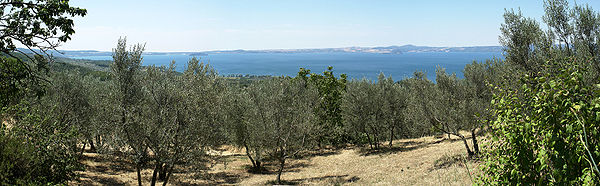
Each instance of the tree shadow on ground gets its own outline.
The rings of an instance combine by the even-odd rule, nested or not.
[[[296,155],[295,159],[305,159],[320,156],[325,157],[327,156],[340,154],[341,149],[333,148],[324,148],[322,149],[305,151],[300,153]]]
[[[255,170],[251,165],[244,165],[243,167],[246,172],[253,174],[272,175],[276,175],[278,172],[279,167],[279,163],[277,162],[272,161],[270,162],[264,162],[262,166],[260,171]],[[288,160],[285,165],[283,172],[300,172],[302,168],[304,168],[309,166],[311,165],[307,162],[301,161],[290,161]]]
[[[114,178],[110,178],[99,176],[85,175],[81,175],[81,177],[78,182],[77,185],[94,185],[98,184],[105,185],[126,185],[126,183],[121,181]],[[81,180],[81,178],[86,178],[90,180]]]
[[[359,152],[361,156],[379,155],[387,154],[391,154],[399,152],[405,152],[414,150],[430,146],[431,145],[440,143],[446,141],[452,142],[456,140],[452,139],[441,139],[435,141],[429,142],[419,141],[415,141],[397,142],[391,147],[382,144],[378,149],[371,149],[368,147],[363,147],[359,149]]]
[[[356,181],[360,180],[360,178],[356,176],[349,177],[349,175],[332,175],[328,176],[324,176],[314,177],[295,179],[289,180],[282,180],[282,185],[299,185],[305,182],[325,181],[325,180],[329,183],[326,185],[340,185],[346,183],[356,182]],[[274,185],[278,184],[275,179],[270,181],[266,183],[270,185]]]
[[[286,163],[286,165],[283,171],[284,172],[300,172],[302,168],[305,168],[310,166],[311,165],[307,162],[289,162],[291,163]]]
[[[217,185],[226,184],[235,184],[240,183],[243,177],[239,174],[224,172],[218,172],[216,173],[208,173],[204,174],[204,177],[211,182],[211,184]]]
[[[455,166],[465,167],[466,162],[476,162],[480,160],[476,157],[473,157],[469,158],[466,154],[462,153],[461,154],[449,155],[444,155],[438,159],[434,161],[433,166],[427,170],[431,171],[435,170],[448,168],[457,165]]]
[[[116,157],[112,157],[105,155],[96,154],[94,155],[87,153],[80,157],[80,161],[88,161],[97,162],[96,166],[92,166],[86,165],[86,170],[90,170],[93,172],[100,172],[106,174],[116,175],[120,173],[127,172],[132,171],[130,170],[135,170],[135,167],[129,162],[121,158]]]

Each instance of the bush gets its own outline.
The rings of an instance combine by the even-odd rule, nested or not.
[[[504,185],[518,183],[529,185],[533,184],[544,185],[556,184],[561,185],[575,185],[588,184],[595,185],[599,183],[599,173],[596,165],[600,159],[600,134],[598,130],[600,122],[600,92],[598,88],[586,86],[583,80],[584,69],[579,67],[574,59],[549,61],[546,65],[548,69],[556,69],[556,71],[541,73],[534,76],[527,76],[521,79],[523,86],[516,90],[498,88],[492,102],[497,119],[491,123],[490,139],[482,168],[483,175],[478,178],[481,184]]]
[[[14,113],[12,116],[15,122],[10,124],[10,130],[3,124],[0,130],[0,185],[25,185],[30,184],[34,185],[47,184],[66,184],[67,181],[76,177],[75,171],[82,170],[82,166],[78,162],[79,157],[77,152],[75,143],[77,138],[77,134],[72,127],[62,125],[46,115],[39,113],[40,111],[35,107],[23,106],[23,104],[13,106],[9,109],[4,110],[3,117],[8,113]]]

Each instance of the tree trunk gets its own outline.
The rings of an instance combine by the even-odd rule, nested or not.
[[[370,135],[367,133],[365,133],[367,136],[370,147],[371,151],[373,149],[373,145]]]
[[[380,134],[378,130],[375,129],[377,128],[371,127],[372,130],[371,130],[373,133],[373,141],[375,148],[375,149],[379,149],[380,142],[379,135]]]
[[[461,135],[462,136],[459,136],[462,140],[466,148],[468,154],[468,158],[470,158],[474,155],[469,146],[465,137]]]
[[[394,127],[392,126],[390,131],[390,135],[389,146],[391,148],[393,144],[394,134]]]
[[[88,143],[90,144],[90,151],[92,152],[96,152],[96,148],[92,139],[88,139]]]
[[[164,163],[162,163],[162,166],[161,164],[159,169],[158,176],[158,180],[161,181],[165,181],[167,172],[168,170],[168,165]]]
[[[96,138],[96,142],[99,146],[100,147],[104,146],[103,145],[103,141],[102,143],[101,137],[102,136],[98,135],[94,138]]]
[[[471,131],[472,137],[473,146],[474,154],[477,155],[480,153],[480,152],[477,139],[476,137],[476,133],[475,130],[473,130]]]
[[[285,157],[280,157],[280,166],[278,172],[277,178],[277,182],[280,186],[282,184],[281,179],[281,175],[284,167],[285,161]],[[283,156],[285,156],[284,154]]]
[[[156,185],[157,175],[160,170],[160,164],[162,164],[157,162],[155,167],[153,171],[151,182],[151,186],[155,186]]]
[[[377,137],[379,133],[374,131],[376,133],[374,134],[373,135],[373,144],[375,145],[375,149],[379,149],[379,144],[380,140],[379,142],[379,137]]]
[[[86,144],[84,141],[83,146],[81,150],[80,155],[80,157],[81,155],[82,157],[85,150]]]
[[[166,177],[163,183],[163,186],[166,186],[169,179],[171,175],[175,165],[174,164],[170,166],[169,165],[168,173],[167,171]]]
[[[249,148],[246,143],[244,143],[245,151],[246,149],[246,154],[250,160],[253,166],[253,168],[257,169],[255,170],[260,170],[255,168],[258,168],[256,163],[254,159],[252,157],[249,151]]]
[[[317,145],[319,150],[322,149],[322,145],[323,137],[321,136],[318,137],[320,138],[316,141],[318,142]]]
[[[138,185],[141,186],[142,186],[141,173],[141,168],[139,164],[137,164],[136,167],[137,175]]]

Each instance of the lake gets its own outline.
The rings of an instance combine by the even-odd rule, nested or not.
[[[422,53],[384,54],[362,53],[211,53],[206,56],[200,56],[202,62],[208,63],[216,69],[218,73],[222,75],[239,74],[284,76],[295,76],[300,68],[306,68],[315,73],[321,73],[329,66],[333,66],[334,74],[337,76],[342,73],[348,74],[349,79],[357,79],[364,78],[376,80],[379,73],[382,72],[387,76],[391,75],[396,80],[411,77],[416,70],[425,71],[429,79],[435,79],[435,69],[439,66],[445,68],[448,73],[455,73],[462,78],[462,71],[465,65],[471,63],[475,60],[482,61],[496,57],[500,59],[503,55],[499,52],[425,52]],[[143,65],[168,65],[172,60],[176,60],[176,71],[183,71],[188,61],[192,56],[186,55],[145,55],[143,61]],[[112,60],[112,56],[70,56],[73,58],[99,60]]]

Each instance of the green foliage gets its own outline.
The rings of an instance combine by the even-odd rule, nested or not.
[[[600,25],[597,13],[588,6],[575,5],[572,9],[566,0],[549,0],[544,2],[545,13],[543,20],[549,30],[543,32],[533,20],[510,12],[505,13],[505,21],[502,38],[513,38],[504,40],[507,56],[506,60],[507,64],[500,81],[495,83],[495,89],[492,104],[495,117],[490,123],[490,139],[482,168],[483,172],[479,179],[481,184],[501,184],[576,185],[597,185],[599,180],[598,161],[600,157],[597,127],[599,110],[598,101],[600,95],[596,86],[599,77],[598,58],[598,36]],[[525,55],[529,57],[512,57]]]
[[[350,136],[355,144],[361,144],[368,142],[371,148],[379,148],[379,142],[388,139],[391,143],[398,133],[405,129],[405,109],[408,107],[407,102],[407,97],[405,88],[395,83],[391,77],[386,78],[382,72],[379,76],[377,83],[364,79],[359,81],[352,81],[348,83],[346,92],[343,97],[342,104],[343,117],[347,124],[345,128],[346,135]]]
[[[477,139],[478,130],[480,131],[484,129],[486,121],[493,117],[489,112],[491,96],[491,89],[488,85],[492,83],[496,83],[504,72],[503,64],[499,60],[488,60],[484,63],[474,62],[465,66],[464,71],[465,79],[460,79],[454,74],[447,74],[443,68],[436,69],[436,85],[426,79],[422,73],[416,72],[414,77],[402,81],[401,83],[406,87],[410,106],[407,110],[407,119],[413,123],[412,128],[417,128],[422,130],[431,129],[436,132],[458,137],[463,141],[468,155],[471,157],[479,153],[479,147]],[[469,147],[466,136],[460,133],[462,131],[467,131],[471,133],[471,140],[474,148]]]
[[[504,18],[505,22],[502,24],[500,29],[502,33],[500,37],[500,43],[504,46],[505,56],[506,60],[514,65],[522,68],[527,71],[536,71],[539,67],[538,63],[535,59],[534,44],[538,44],[543,33],[538,24],[534,19],[523,17],[520,11],[516,12],[513,9],[504,13]]]
[[[53,0],[0,0],[1,26],[0,33],[2,33],[0,37],[0,51],[6,53],[13,52],[16,48],[16,43],[19,43],[30,48],[37,48],[43,51],[55,49],[60,42],[65,42],[71,39],[71,35],[75,33],[73,21],[70,17],[79,16],[86,16],[87,10],[70,6],[68,0],[63,0],[59,1]]]
[[[15,58],[0,57],[0,80],[0,107],[4,107],[12,104],[16,104],[20,99],[24,97],[25,91],[22,89],[26,89],[27,85],[27,81],[30,74],[26,72],[26,67],[21,63],[17,62]]]
[[[109,84],[108,88],[113,95],[106,96],[112,104],[104,105],[104,110],[114,109],[113,114],[117,116],[112,120],[100,120],[100,122],[108,124],[110,133],[102,135],[108,138],[114,138],[109,145],[114,149],[126,153],[131,160],[135,163],[138,173],[149,163],[153,163],[154,170],[151,184],[156,184],[157,176],[166,183],[176,165],[184,164],[189,165],[203,165],[207,148],[222,145],[223,137],[221,123],[224,123],[219,116],[221,95],[224,88],[213,68],[200,62],[195,57],[190,60],[183,74],[175,73],[174,61],[169,67],[154,67],[141,68],[143,46],[137,44],[128,52],[125,39],[121,39],[113,53],[114,63],[111,67],[113,84]],[[138,183],[141,183],[141,175],[138,174]],[[111,116],[111,111],[103,111]],[[123,147],[130,150],[122,151]]]
[[[183,76],[176,75],[174,62],[168,67],[148,67],[144,73],[142,83],[144,92],[143,113],[140,119],[144,121],[138,130],[143,131],[144,143],[153,154],[151,158],[154,162],[155,168],[151,184],[155,183],[158,172],[162,175],[163,182],[167,180],[175,165],[185,163],[191,164],[196,163],[200,164],[206,148],[212,146],[220,145],[220,126],[216,126],[217,111],[216,107],[218,106],[220,86],[217,81],[215,72],[210,66],[200,63],[196,58],[192,58]]]
[[[126,39],[119,39],[117,46],[113,51],[113,58],[114,62],[111,66],[112,74],[114,81],[114,95],[118,118],[118,124],[112,127],[118,130],[112,130],[119,141],[115,144],[118,148],[127,148],[132,150],[125,152],[135,164],[138,174],[138,182],[141,186],[141,180],[140,169],[148,162],[148,149],[145,143],[145,137],[141,117],[142,109],[140,103],[143,103],[143,96],[140,74],[142,58],[142,53],[145,48],[141,45],[136,45],[132,47],[131,51],[127,50]]]
[[[273,157],[278,160],[280,164],[278,178],[278,183],[280,180],[280,176],[287,158],[293,157],[302,150],[312,146],[317,142],[315,130],[317,126],[313,122],[317,120],[311,109],[316,108],[318,94],[317,90],[305,81],[298,79],[294,79],[283,77],[256,82],[247,88],[250,103],[246,115],[247,143],[248,149],[256,161],[261,161],[267,157]]]
[[[399,84],[395,83],[391,76],[386,78],[384,74],[380,73],[377,84],[378,92],[377,96],[384,103],[380,106],[381,112],[382,123],[384,124],[383,128],[385,128],[390,132],[388,137],[390,148],[392,145],[392,141],[396,138],[396,134],[403,133],[407,129],[405,118],[406,110],[408,106],[408,93],[406,87],[402,86]]]
[[[78,155],[76,145],[78,133],[75,128],[66,123],[62,122],[48,113],[52,108],[48,109],[45,105],[30,105],[26,102],[21,103],[7,108],[2,112],[5,114],[11,113],[13,122],[9,123],[10,127],[3,125],[0,131],[0,182],[3,184],[66,184],[67,181],[76,177],[75,171],[82,170],[82,166],[78,163]]]
[[[87,139],[91,139],[94,135],[92,130],[95,128],[91,122],[91,115],[94,114],[88,92],[89,89],[81,75],[75,71],[76,72],[58,73],[53,76],[52,79],[53,84],[49,88],[47,96],[43,97],[41,100],[43,105],[48,105],[50,109],[50,113],[52,117],[68,126],[73,127],[81,134],[81,141],[85,142]]]
[[[347,76],[345,74],[341,74],[339,79],[335,77],[331,65],[322,75],[314,73],[310,73],[310,70],[301,68],[297,77],[314,85],[318,91],[320,98],[319,107],[315,108],[315,114],[317,115],[320,128],[319,135],[319,146],[321,143],[337,145],[347,142],[346,141],[343,131],[343,123],[341,105],[342,94],[343,94],[346,88],[346,81]]]
[[[383,125],[381,109],[382,103],[378,93],[377,88],[373,83],[364,79],[360,81],[351,81],[348,85],[347,90],[342,103],[343,116],[348,125],[345,128],[347,133],[355,139],[354,143],[361,144],[361,136],[366,136],[367,141],[371,148],[378,148],[379,141],[383,140],[383,135],[382,130],[384,130]]]
[[[600,157],[600,135],[597,124],[600,123],[600,93],[597,87],[586,86],[583,82],[583,69],[577,64],[573,58],[563,58],[550,61],[546,65],[556,67],[561,70],[555,73],[545,73],[535,77],[527,76],[522,79],[523,84],[521,88],[515,89],[498,87],[492,103],[494,107],[494,114],[498,116],[491,126],[491,139],[482,169],[484,174],[479,178],[481,184],[497,184],[502,185],[519,183],[547,185],[552,184],[565,185],[598,184],[600,172],[597,172],[597,164]]]
[[[408,99],[408,104],[410,105],[407,109],[405,114],[407,122],[408,136],[423,136],[427,135],[432,134],[431,125],[431,121],[427,119],[426,111],[424,105],[427,105],[432,99],[435,95],[434,83],[430,80],[427,79],[425,73],[417,70],[412,78],[405,79],[399,82],[407,89]]]

